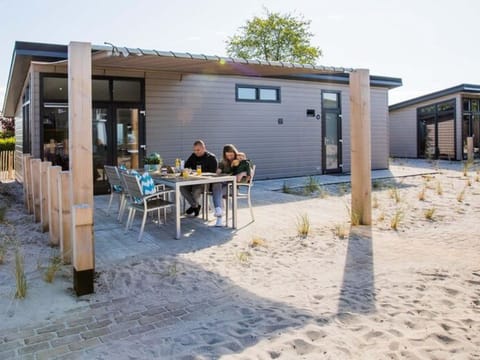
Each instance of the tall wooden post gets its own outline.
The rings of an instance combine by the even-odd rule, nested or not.
[[[41,165],[40,189],[41,209],[41,217],[42,231],[45,232],[49,231],[49,206],[48,189],[49,185],[48,180],[48,169],[51,165],[51,162],[42,162]]]
[[[31,165],[30,172],[31,178],[32,200],[32,205],[34,217],[34,222],[41,222],[41,195],[40,190],[41,184],[40,180],[41,174],[41,159],[32,159],[30,163]]]
[[[49,237],[51,245],[59,245],[60,237],[60,224],[59,201],[58,180],[58,176],[62,169],[60,166],[51,166],[48,170],[47,176],[48,180],[48,198],[49,200],[48,205],[49,227]]]
[[[474,150],[473,141],[473,137],[468,137],[466,138],[467,142],[467,161],[469,162],[473,162],[474,158]]]
[[[91,43],[71,42],[68,47],[68,83],[69,115],[69,159],[73,197],[72,210],[72,240],[74,288],[78,296],[93,293],[94,269],[93,209],[93,170],[92,147],[92,82]]]
[[[60,224],[59,232],[60,238],[60,251],[63,263],[67,264],[71,264],[72,254],[71,238],[72,236],[72,219],[71,212],[72,196],[70,176],[71,176],[70,171],[61,171],[57,178],[59,204]]]
[[[350,73],[350,117],[351,151],[351,181],[352,189],[351,193],[352,201],[351,207],[352,217],[358,217],[360,225],[371,225],[372,220],[371,199],[371,123],[370,100],[370,84],[369,71],[365,69],[358,69]]]
[[[32,158],[30,154],[24,154],[23,159],[23,185],[24,195],[25,209],[26,207],[28,213],[32,213],[33,211],[32,203],[31,184],[31,165],[30,163]]]

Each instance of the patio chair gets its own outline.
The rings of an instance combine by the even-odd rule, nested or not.
[[[131,175],[126,173],[121,173],[128,192],[128,201],[129,213],[126,225],[126,230],[130,229],[132,226],[135,214],[137,210],[143,212],[143,217],[139,235],[137,241],[141,241],[148,212],[157,211],[158,217],[158,224],[160,224],[161,210],[164,210],[164,223],[166,223],[166,209],[174,206],[174,203],[166,200],[166,196],[172,192],[172,190],[161,190],[163,187],[158,187],[155,193],[148,195],[144,195],[142,189],[139,179],[135,175]]]
[[[124,188],[118,168],[114,166],[105,165],[104,168],[107,175],[108,182],[110,187],[110,197],[107,209],[107,216],[110,209],[113,199],[115,195],[119,196],[119,216],[125,204],[126,199],[125,196]]]
[[[250,179],[248,182],[237,182],[237,200],[241,199],[245,199],[247,200],[251,216],[252,222],[255,221],[251,199],[251,189],[253,186],[253,182],[256,169],[256,165],[252,165]],[[228,203],[229,199],[227,199],[227,203],[226,210],[227,208],[226,216],[228,224]],[[230,198],[232,193],[233,193],[231,188],[232,186],[230,183],[229,190]]]

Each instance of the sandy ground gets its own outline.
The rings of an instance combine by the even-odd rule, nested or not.
[[[255,208],[257,221],[241,230],[229,240],[216,245],[171,255],[167,252],[140,256],[98,269],[97,294],[77,300],[71,293],[71,280],[68,268],[63,269],[52,286],[44,284],[38,264],[47,263],[53,249],[47,247],[47,238],[23,211],[22,203],[18,205],[19,189],[12,184],[1,187],[0,198],[8,206],[6,220],[14,226],[16,237],[25,256],[27,278],[31,286],[26,300],[14,300],[13,244],[8,244],[5,262],[0,267],[0,315],[3,329],[58,317],[81,305],[131,295],[140,303],[168,300],[179,305],[198,301],[200,312],[195,318],[168,329],[168,335],[159,331],[105,345],[91,351],[85,358],[173,358],[190,355],[194,359],[480,359],[480,181],[477,165],[464,176],[461,163],[435,162],[437,174],[374,182],[372,227],[356,226],[351,229],[348,216],[349,188],[345,185],[328,185],[318,194],[302,196],[288,194],[256,193],[261,205]],[[248,335],[254,336],[255,342],[220,351],[216,339]],[[307,214],[312,227],[307,237],[298,237],[296,224],[301,214]],[[178,348],[158,340],[187,333],[190,339]],[[213,310],[203,305],[213,300],[222,305]],[[200,337],[205,342],[207,332],[209,349],[200,347]],[[2,235],[13,230],[5,224],[1,224]],[[41,302],[50,302],[49,311],[44,311]],[[398,230],[392,230],[392,221],[397,218]],[[270,201],[260,202],[262,196]],[[427,212],[434,214],[427,220]]]

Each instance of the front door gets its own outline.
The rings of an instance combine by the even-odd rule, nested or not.
[[[143,160],[143,152],[139,150],[144,141],[144,125],[143,116],[138,106],[121,106],[106,104],[104,105],[98,104],[93,107],[92,125],[94,180],[94,194],[103,194],[108,193],[109,187],[107,179],[103,169],[104,165],[123,165],[129,169],[139,169]]]
[[[337,173],[342,172],[342,145],[343,141],[342,138],[341,109],[340,92],[328,91],[322,91],[322,165],[323,173]]]

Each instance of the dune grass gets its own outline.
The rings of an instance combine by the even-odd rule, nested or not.
[[[298,236],[305,238],[309,235],[310,231],[310,221],[309,217],[307,213],[305,213],[298,216],[297,217],[296,225],[297,231]]]
[[[27,283],[25,275],[24,262],[24,258],[19,249],[17,248],[15,252],[15,269],[16,289],[15,298],[22,299],[26,298],[27,290]]]

